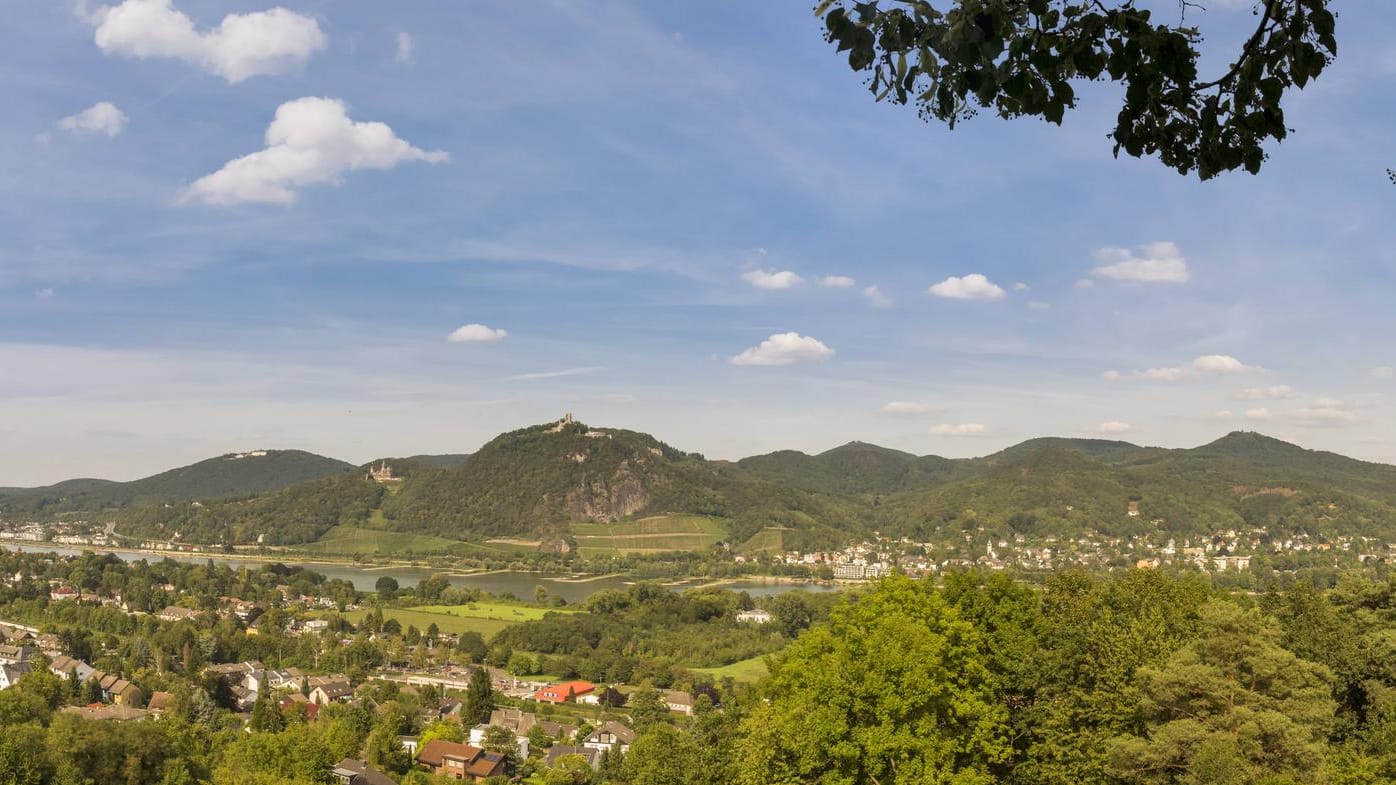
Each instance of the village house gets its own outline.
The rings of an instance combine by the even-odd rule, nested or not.
[[[493,709],[488,723],[477,725],[470,729],[468,740],[474,745],[482,745],[489,727],[501,727],[513,733],[520,751],[520,757],[527,757],[530,750],[529,734],[537,726],[549,737],[555,739],[570,739],[577,733],[577,726],[539,719],[535,714],[508,707]]]
[[[434,739],[422,748],[416,760],[431,773],[458,780],[478,782],[505,775],[506,761],[504,754],[487,751],[469,744],[449,742],[441,739]]]
[[[548,749],[544,757],[544,764],[550,768],[556,766],[558,759],[571,755],[577,755],[582,757],[592,769],[598,769],[602,753],[595,749],[580,746],[554,745]]]
[[[73,678],[74,673],[80,683],[85,682],[99,672],[84,661],[64,655],[59,655],[50,662],[49,667],[50,672],[57,676],[67,679]]]
[[[566,703],[573,700],[579,696],[585,695],[594,691],[596,686],[587,681],[570,681],[543,687],[534,694],[534,699],[538,701],[556,704]]]
[[[311,677],[308,681],[310,702],[320,705],[325,705],[350,699],[353,695],[352,685],[347,677],[341,676],[331,676],[329,677]]]
[[[127,680],[115,675],[101,674],[99,680],[103,701],[125,706],[137,706],[144,702],[144,696],[139,687]]]
[[[666,691],[662,697],[662,702],[668,707],[670,711],[690,715],[692,714],[694,698],[690,693],[683,691]]]
[[[765,624],[772,620],[772,615],[767,611],[758,609],[739,611],[736,616],[736,621],[743,623]]]
[[[168,622],[175,622],[185,620],[191,620],[196,618],[200,615],[198,611],[186,608],[175,606],[168,606],[159,612],[157,616],[160,620]]]
[[[624,706],[627,701],[628,696],[618,690],[613,686],[609,686],[604,689],[583,695],[576,698],[576,703],[585,705],[602,706],[614,708]]]
[[[0,690],[8,689],[16,684],[22,676],[29,672],[31,666],[26,662],[12,664],[0,664]]]
[[[390,777],[363,761],[345,758],[334,766],[331,773],[337,782],[343,785],[397,785]]]
[[[22,644],[8,644],[0,645],[0,663],[14,664],[27,662],[37,653],[37,649],[30,645],[21,643]]]
[[[126,705],[114,705],[94,704],[87,706],[67,706],[60,709],[60,711],[76,715],[88,720],[111,721],[119,722],[141,720],[148,716],[148,711]]]
[[[156,691],[151,695],[146,707],[146,710],[153,715],[158,716],[163,716],[168,709],[172,698],[172,693],[167,691]]]
[[[636,735],[635,731],[618,722],[608,720],[586,737],[583,741],[583,746],[600,752],[609,751],[627,752],[630,746],[634,742]]]

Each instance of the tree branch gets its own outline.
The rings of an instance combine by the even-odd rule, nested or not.
[[[1264,6],[1260,23],[1255,31],[1243,47],[1241,55],[1226,73],[1221,77],[1211,82],[1196,85],[1193,89],[1199,91],[1225,84],[1235,78],[1246,61],[1254,52],[1255,48],[1263,38],[1267,28],[1272,20],[1271,15],[1273,9],[1281,0],[1263,0]]]

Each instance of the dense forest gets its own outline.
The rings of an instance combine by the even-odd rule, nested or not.
[[[1067,570],[1035,586],[1004,573],[961,572],[922,582],[894,575],[858,593],[818,598],[794,594],[760,600],[774,618],[759,629],[732,623],[733,613],[753,604],[746,595],[705,588],[681,594],[648,585],[597,594],[581,608],[512,626],[488,640],[469,635],[443,656],[469,663],[541,658],[561,676],[639,684],[625,708],[609,712],[640,732],[627,755],[610,758],[596,771],[532,757],[515,761],[515,774],[536,785],[909,785],[930,782],[964,785],[1391,785],[1396,774],[1396,582],[1344,576],[1331,585],[1280,579],[1244,594],[1217,587],[1204,575],[1132,569],[1111,575]],[[142,584],[175,586],[208,603],[229,592],[275,604],[280,584],[315,593],[346,591],[345,602],[366,598],[306,571],[273,567],[249,570],[172,563],[135,566],[92,555],[66,560],[2,554],[0,567],[37,573],[17,587],[0,589],[0,616],[37,622],[100,666],[176,696],[166,716],[127,725],[84,720],[59,709],[82,698],[79,688],[40,669],[0,695],[0,782],[6,785],[327,783],[329,767],[342,756],[369,760],[404,783],[432,783],[396,744],[398,734],[461,739],[461,721],[438,718],[427,695],[368,682],[352,705],[328,707],[317,719],[265,707],[240,717],[224,707],[217,684],[196,676],[203,663],[258,659],[369,678],[365,664],[389,661],[429,644],[436,631],[403,630],[375,610],[356,629],[342,622],[324,637],[247,636],[236,618],[212,614],[175,624],[74,603],[50,604],[41,588],[49,578],[137,596]],[[770,675],[748,686],[702,677],[672,663],[727,658],[766,651]],[[443,581],[384,594],[386,603],[473,601]],[[700,698],[691,718],[665,711],[655,691],[673,685]]]

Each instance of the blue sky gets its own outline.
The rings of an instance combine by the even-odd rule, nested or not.
[[[19,2],[0,43],[0,389],[0,485],[36,484],[78,475],[128,479],[226,451],[294,446],[361,462],[380,455],[470,451],[498,432],[572,413],[591,424],[647,430],[679,447],[726,459],[785,447],[816,451],[858,438],[922,454],[979,455],[1035,435],[1096,435],[1189,447],[1241,427],[1374,460],[1396,460],[1393,231],[1396,88],[1395,6],[1374,0],[1341,4],[1338,62],[1287,107],[1293,137],[1276,147],[1259,178],[1237,173],[1206,183],[1109,152],[1116,89],[1092,86],[1062,127],[981,116],[953,131],[921,122],[910,108],[877,105],[825,42],[806,2],[282,3],[202,0],[109,0],[108,5]],[[1199,17],[1218,66],[1253,21],[1245,3],[1221,3]]]

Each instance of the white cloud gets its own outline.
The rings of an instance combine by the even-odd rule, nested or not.
[[[757,346],[748,349],[730,359],[732,365],[772,366],[784,366],[806,362],[823,362],[833,356],[835,352],[819,340],[793,332],[774,334]]]
[[[1030,290],[1030,286],[1023,282],[1016,282],[1013,287],[1014,291],[1025,292]]]
[[[953,436],[975,436],[982,435],[986,429],[984,425],[979,423],[962,423],[958,424],[939,424],[934,426],[930,429],[930,433],[934,435]]]
[[[877,285],[873,285],[866,287],[863,291],[863,296],[873,307],[882,309],[891,308],[894,303],[890,298],[883,294]]]
[[[472,323],[458,328],[447,336],[447,341],[454,343],[476,343],[497,342],[507,337],[508,333],[505,329],[494,329],[482,324]]]
[[[297,199],[297,189],[311,185],[338,184],[345,173],[362,169],[390,169],[404,161],[444,162],[450,159],[444,151],[424,152],[398,137],[388,125],[378,122],[356,122],[348,117],[345,104],[337,99],[306,97],[281,104],[265,134],[266,148],[226,163],[221,169],[194,182],[184,192],[183,199],[221,206],[243,203],[291,204]]]
[[[96,27],[94,41],[106,53],[138,58],[173,58],[194,65],[234,83],[254,76],[279,74],[303,66],[313,54],[326,47],[327,39],[314,18],[280,8],[244,14],[227,14],[217,28],[200,32],[189,17],[173,7],[172,0],[125,0],[117,6],[102,6],[88,17]]]
[[[757,288],[768,290],[781,290],[788,289],[803,283],[803,278],[792,271],[782,271],[774,272],[762,270],[754,270],[743,274],[741,278]]]
[[[1092,275],[1113,280],[1143,283],[1186,283],[1189,279],[1188,266],[1178,247],[1173,242],[1157,242],[1140,246],[1133,250],[1121,248],[1103,248],[1094,253],[1098,266],[1091,270]]]
[[[1232,419],[1234,415],[1231,410],[1221,410],[1216,412],[1212,415],[1214,419],[1221,420],[1228,420]]]
[[[404,31],[397,34],[396,39],[396,45],[395,58],[398,63],[403,64],[412,64],[415,60],[415,43],[413,37],[410,33]]]
[[[929,293],[939,297],[952,299],[993,301],[1003,299],[1007,294],[1002,288],[988,280],[983,274],[973,273],[962,277],[951,276],[929,288]]]
[[[56,292],[54,288],[48,287],[39,290],[35,292],[36,299],[45,300],[53,299],[56,295]]]
[[[1073,287],[1077,289],[1088,289],[1094,287],[1094,282],[1088,279],[1079,279],[1074,282]]]
[[[898,416],[915,416],[928,414],[937,410],[933,407],[919,402],[897,401],[885,403],[880,409],[881,413]]]
[[[1225,355],[1206,355],[1195,358],[1189,366],[1164,367],[1150,368],[1127,373],[1111,370],[1104,373],[1104,378],[1109,381],[1140,381],[1177,382],[1197,378],[1205,375],[1234,374],[1261,371],[1260,367],[1248,366],[1235,358]]]
[[[76,114],[62,118],[58,124],[59,128],[66,131],[88,133],[102,133],[110,137],[118,135],[126,125],[128,118],[120,109],[110,102],[102,101]]]
[[[856,280],[850,277],[838,275],[833,275],[829,276],[825,276],[819,279],[818,284],[823,287],[834,288],[847,288],[852,287],[856,284]]]
[[[1379,366],[1371,369],[1370,374],[1373,378],[1384,379],[1390,379],[1396,376],[1396,370],[1389,366]]]
[[[1245,413],[1246,418],[1254,420],[1267,420],[1272,418],[1272,412],[1266,407],[1247,409]]]
[[[1102,434],[1122,434],[1127,433],[1133,430],[1132,426],[1128,423],[1115,420],[1100,423],[1096,430]]]
[[[1257,367],[1246,366],[1234,357],[1226,355],[1207,355],[1196,358],[1193,362],[1193,367],[1201,373],[1220,373],[1225,374],[1242,373],[1261,370]]]
[[[1275,385],[1267,387],[1252,387],[1239,390],[1235,397],[1241,400],[1279,400],[1294,397],[1294,389],[1287,385]]]

